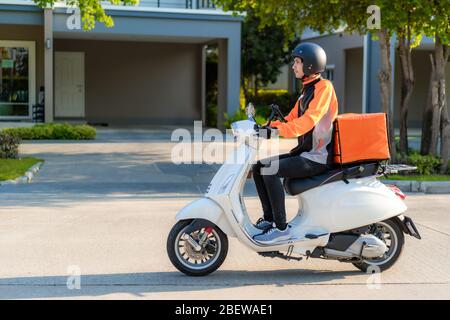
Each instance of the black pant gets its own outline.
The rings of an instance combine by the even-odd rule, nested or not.
[[[294,178],[304,178],[320,174],[327,170],[327,165],[314,162],[298,155],[293,155],[288,153],[274,157],[262,159],[252,166],[253,175],[259,197],[261,201],[264,214],[264,219],[268,221],[274,221],[278,229],[286,229],[286,224],[285,197],[284,189],[280,179],[285,177]],[[278,161],[278,170],[275,172],[260,172],[263,167],[268,168],[271,164],[277,167],[274,161]]]

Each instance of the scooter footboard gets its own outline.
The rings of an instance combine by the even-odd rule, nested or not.
[[[176,216],[177,221],[181,220],[194,219],[204,219],[209,221],[213,223],[217,226],[228,236],[233,237],[237,237],[229,222],[223,209],[214,201],[210,199],[206,198],[202,198],[193,201],[180,210]]]

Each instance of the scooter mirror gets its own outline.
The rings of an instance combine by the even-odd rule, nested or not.
[[[255,109],[253,104],[251,103],[249,103],[246,108],[246,114],[249,120],[253,120],[255,115]]]

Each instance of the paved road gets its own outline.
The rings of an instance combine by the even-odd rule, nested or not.
[[[32,298],[45,299],[64,298],[103,299],[120,298],[131,299],[150,298],[173,299],[312,299],[353,299],[366,298],[371,299],[450,298],[450,195],[408,195],[409,215],[416,221],[424,239],[420,241],[407,236],[404,254],[394,268],[381,275],[381,285],[367,286],[368,275],[361,273],[352,266],[332,261],[310,260],[299,262],[262,258],[231,238],[229,254],[220,270],[205,278],[191,278],[183,275],[174,269],[166,256],[165,241],[177,211],[201,192],[200,187],[205,175],[213,175],[214,168],[200,166],[186,174],[184,170],[177,171],[168,161],[167,132],[161,131],[160,135],[146,131],[123,134],[105,130],[95,142],[72,144],[35,143],[23,145],[22,153],[43,156],[47,161],[40,174],[32,184],[27,185],[0,187],[0,298],[25,299]],[[260,207],[251,187],[247,191],[246,205],[253,219],[257,218]],[[67,288],[69,276],[81,272],[81,289],[72,291]],[[296,209],[295,199],[288,198],[288,216],[292,216]],[[91,177],[95,177],[96,183],[91,185]]]

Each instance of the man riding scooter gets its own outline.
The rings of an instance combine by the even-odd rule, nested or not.
[[[294,107],[285,118],[286,122],[274,121],[267,127],[261,128],[260,133],[268,138],[278,133],[285,138],[298,137],[298,146],[286,154],[282,154],[276,157],[263,159],[254,164],[252,169],[257,191],[262,204],[264,216],[258,220],[255,226],[263,232],[253,238],[263,244],[273,244],[291,238],[290,227],[286,222],[285,199],[284,188],[279,178],[304,178],[320,174],[331,168],[333,161],[332,149],[333,145],[332,141],[333,123],[337,116],[338,110],[338,103],[332,83],[328,80],[322,79],[320,73],[325,70],[326,62],[326,53],[320,46],[314,43],[306,42],[298,45],[292,52],[294,63],[292,67],[296,77],[302,81],[303,86],[300,97]],[[266,174],[260,169],[273,166],[278,168],[277,172]]]
[[[277,106],[272,105],[266,129],[255,122],[253,108],[247,108],[248,119],[232,122],[233,135],[239,143],[229,154],[211,181],[204,196],[189,203],[177,213],[176,221],[167,238],[167,250],[170,260],[177,269],[190,276],[203,276],[217,270],[225,260],[228,250],[228,237],[233,237],[253,251],[264,257],[301,261],[295,254],[310,258],[327,259],[350,263],[366,273],[376,267],[381,271],[389,269],[398,259],[404,247],[404,233],[420,239],[420,235],[412,220],[404,215],[407,209],[403,200],[405,196],[398,188],[386,185],[377,178],[399,170],[410,171],[417,168],[385,164],[390,158],[387,125],[387,115],[383,113],[365,114],[345,114],[337,116],[337,102],[332,84],[327,80],[320,78],[320,72],[324,70],[326,59],[324,50],[313,43],[303,43],[294,50],[295,62],[293,68],[297,77],[303,81],[302,94],[290,114],[284,118]],[[261,146],[261,138],[269,138],[275,127],[284,137],[299,137],[299,145],[288,154],[262,160],[253,165],[254,177],[264,210],[264,216],[255,226],[251,221],[243,199],[245,181]],[[286,221],[284,188],[289,195],[296,196],[299,204],[297,213],[288,226]],[[340,168],[328,168],[339,164]],[[283,186],[280,180],[283,176]]]

